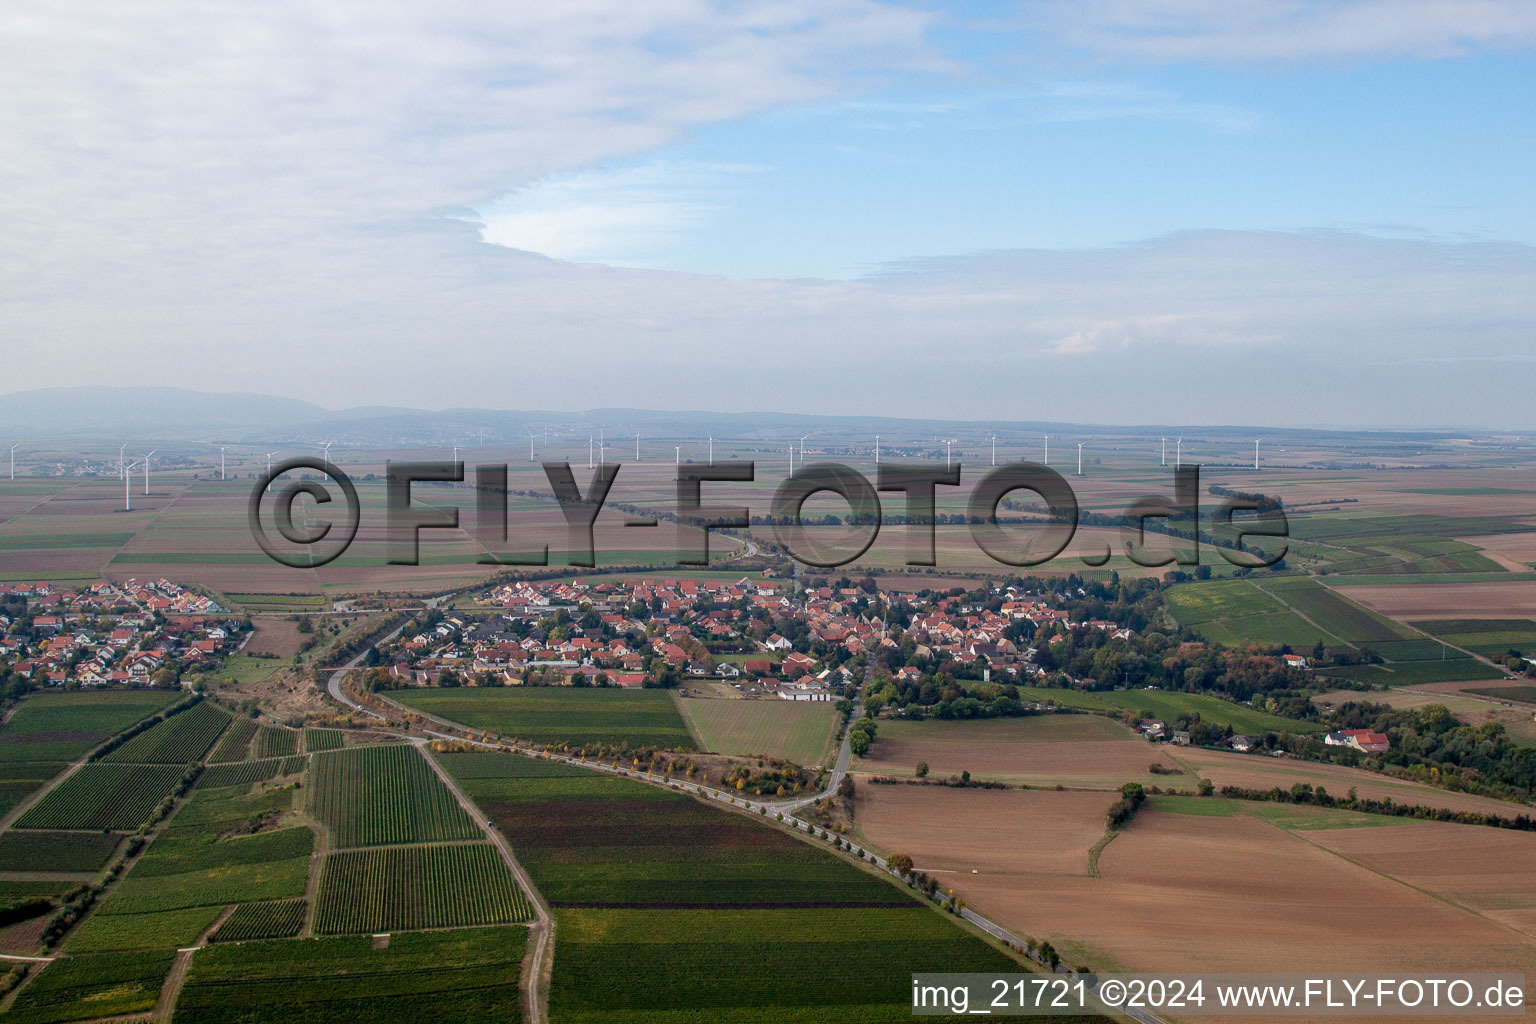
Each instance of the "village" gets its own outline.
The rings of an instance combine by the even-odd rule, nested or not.
[[[182,673],[215,665],[242,641],[248,627],[207,596],[167,580],[141,581],[132,578],[120,584],[96,582],[81,590],[70,590],[47,583],[0,584],[0,676],[38,687],[133,685],[172,686],[187,682]]]
[[[798,701],[831,701],[863,677],[863,668],[882,651],[890,651],[898,682],[922,679],[924,670],[907,662],[941,663],[985,681],[1018,682],[1044,675],[1032,647],[1018,645],[1007,635],[1017,623],[1087,626],[1124,639],[1131,631],[1111,621],[1072,622],[1067,611],[1009,587],[991,591],[1003,600],[997,610],[945,596],[901,627],[881,616],[890,598],[868,586],[809,586],[796,591],[788,582],[742,578],[736,581],[642,579],[620,582],[521,582],[494,587],[479,603],[497,608],[493,614],[450,611],[388,647],[388,672],[395,685],[547,685],[678,686],[686,694],[705,682],[728,685],[750,695]]]

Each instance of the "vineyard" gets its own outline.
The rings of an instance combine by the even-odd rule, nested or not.
[[[72,957],[51,962],[18,995],[5,1018],[11,1024],[50,1024],[54,1022],[119,1016],[152,1010],[175,953],[168,949],[149,953],[120,953]]]
[[[295,730],[271,726],[261,725],[252,744],[252,756],[259,758],[285,757],[297,753],[298,747],[299,733]]]
[[[258,724],[254,719],[243,717],[235,720],[221,738],[209,758],[213,762],[235,762],[243,760],[249,756],[251,743],[258,730]]]
[[[308,795],[310,811],[330,829],[332,848],[481,838],[481,833],[420,753],[410,746],[361,747],[315,755]]]
[[[288,1024],[299,1021],[356,1024],[443,1024],[450,1021],[516,1022],[521,1020],[518,979],[526,938],[525,928],[494,927],[452,931],[393,935],[386,948],[376,949],[367,937],[256,942],[208,947],[194,956],[191,970],[176,1007],[174,1024]]]
[[[708,806],[689,796],[515,755],[486,753],[444,755],[444,764],[472,796],[486,795],[485,804],[558,916],[559,936],[550,1000],[551,1018],[564,1024],[637,1024],[650,1020],[682,1019],[706,1006],[708,1021],[729,1024],[793,1021],[885,1022],[910,1016],[908,980],[913,971],[1019,971],[1007,955],[972,937],[889,881],[758,821]]]
[[[331,854],[325,861],[316,908],[315,931],[320,934],[342,934],[507,923],[527,920],[532,914],[506,863],[489,843],[362,850]]]
[[[44,832],[38,831],[10,831],[0,834],[0,871],[36,871],[40,869],[62,872],[82,872],[95,871],[104,867],[122,840],[120,835],[112,833]]]
[[[164,720],[131,738],[105,756],[102,760],[108,762],[151,764],[185,764],[202,758],[231,720],[230,714],[205,700]]]
[[[303,731],[304,749],[309,753],[340,749],[344,743],[344,735],[341,730],[331,729],[307,728]]]
[[[246,941],[255,939],[284,938],[296,936],[303,926],[307,905],[303,898],[241,904],[211,937],[214,942]]]
[[[180,765],[145,765],[96,762],[85,765],[62,782],[16,820],[14,827],[24,829],[83,829],[125,831],[134,829],[146,821],[162,799],[169,795],[186,770]]]
[[[103,741],[162,709],[181,696],[177,693],[147,690],[48,693],[30,695],[20,702],[0,730],[0,762],[67,762],[79,758]]]
[[[694,742],[669,692],[662,690],[625,690],[614,688],[520,687],[513,688],[421,689],[394,691],[387,695],[409,707],[478,729],[535,743],[602,744],[626,749],[644,747],[694,749]]]
[[[199,779],[199,787],[209,789],[247,785],[285,775],[297,774],[304,770],[309,760],[303,755],[294,755],[284,758],[234,762],[214,765],[207,768]]]

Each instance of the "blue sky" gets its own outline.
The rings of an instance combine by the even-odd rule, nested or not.
[[[266,392],[340,406],[713,409],[1113,423],[1494,427],[1536,432],[1527,386],[1536,353],[1536,216],[1533,199],[1536,3],[1525,0],[1031,0],[1014,4],[908,4],[875,0],[600,0],[494,5],[478,0],[273,0],[248,6],[17,0],[0,6],[0,367],[7,391],[75,383]]]
[[[770,111],[691,130],[685,139],[630,158],[555,174],[482,207],[488,240],[570,259],[748,277],[858,277],[889,263],[989,249],[1115,247],[1185,230],[1348,231],[1393,237],[1536,242],[1530,168],[1536,164],[1536,119],[1529,114],[1536,76],[1529,56],[1502,54],[1433,58],[1377,55],[1349,59],[1244,61],[1222,66],[1115,58],[1033,60],[1021,42],[999,52],[997,39],[939,31],[950,69],[902,75],[864,94]]]

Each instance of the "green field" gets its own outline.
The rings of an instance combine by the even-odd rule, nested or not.
[[[173,715],[131,738],[105,756],[103,761],[142,764],[184,764],[201,759],[232,720],[229,713],[205,700]]]
[[[1536,705],[1536,686],[1526,685],[1518,685],[1503,687],[1494,687],[1475,689],[1469,688],[1467,692],[1498,699],[1524,702]]]
[[[386,695],[409,707],[475,728],[539,744],[608,745],[623,749],[647,747],[693,749],[694,743],[670,693],[663,690],[623,690],[615,688],[508,687],[488,688],[418,689],[391,691]]]
[[[112,833],[94,833],[30,831],[8,831],[0,835],[0,871],[26,871],[91,872],[104,868],[122,840],[122,836]]]
[[[63,762],[10,762],[0,761],[0,815],[7,813],[67,767]]]
[[[486,754],[451,755],[444,762],[506,834],[558,917],[559,939],[550,998],[551,1019],[562,1024],[638,1024],[655,1021],[765,1022],[790,1021],[888,1022],[909,1017],[910,974],[925,970],[1020,971],[1019,965],[882,878],[759,821],[707,806],[677,792],[511,755]]]
[[[337,729],[305,728],[303,732],[303,740],[305,752],[309,753],[339,749],[344,745],[344,735],[342,731]]]
[[[212,942],[246,941],[254,939],[285,938],[296,936],[302,930],[308,903],[302,898],[242,904],[230,915],[211,937]]]
[[[1098,712],[1130,711],[1136,715],[1148,709],[1159,719],[1170,722],[1187,713],[1198,713],[1202,721],[1220,725],[1230,725],[1235,732],[1262,736],[1265,732],[1314,733],[1323,731],[1323,727],[1317,723],[1277,716],[1210,695],[1161,690],[1085,691],[1067,689],[1019,687],[1021,698],[1040,702],[1054,701],[1058,706]]]
[[[1484,656],[1497,659],[1515,650],[1526,656],[1536,656],[1536,622],[1529,619],[1512,618],[1508,619],[1462,619],[1414,621],[1413,625],[1450,643]]]
[[[375,845],[477,839],[483,835],[419,752],[408,745],[361,747],[315,755],[311,783],[308,789],[309,810],[330,829],[333,849]]]
[[[97,762],[85,765],[64,780],[18,818],[13,827],[25,829],[89,829],[127,831],[136,828],[148,819],[158,803],[170,793],[185,771],[181,765],[140,765]]]
[[[251,743],[258,729],[258,722],[245,716],[235,719],[230,726],[223,734],[208,758],[210,762],[235,762],[244,760],[249,756]]]
[[[21,990],[6,1016],[6,1020],[20,1024],[43,1024],[111,1017],[143,1012],[153,1009],[174,954],[171,950],[142,953],[112,953],[55,960],[47,966]]]
[[[0,730],[0,762],[60,762],[78,759],[103,741],[162,709],[183,695],[179,692],[156,690],[127,690],[123,691],[44,693],[30,695],[22,700]]]
[[[1245,814],[1268,822],[1289,831],[1310,831],[1350,828],[1400,826],[1403,819],[1393,816],[1363,813],[1349,810],[1274,802],[1247,801],[1220,797],[1201,797],[1163,794],[1148,797],[1148,806],[1155,810],[1181,814],[1224,817]]]
[[[509,868],[489,842],[436,846],[388,847],[336,853],[326,857],[316,906],[315,927],[316,934],[346,934],[511,923],[527,920],[533,915]]]
[[[801,702],[780,700],[715,699],[691,698],[680,701],[685,716],[699,736],[704,750],[729,755],[780,758],[805,766],[827,763],[837,715],[831,702]]]
[[[265,725],[261,725],[258,730],[251,746],[251,756],[255,758],[266,758],[285,757],[297,753],[300,734],[297,730]]]
[[[1349,643],[1411,639],[1416,635],[1405,627],[1348,600],[1307,577],[1284,577],[1267,581],[1262,585],[1266,591],[1334,637]]]
[[[199,787],[209,789],[251,784],[280,776],[300,773],[306,768],[309,759],[303,755],[295,755],[287,757],[234,762],[209,766],[199,778]]]
[[[138,949],[159,949],[178,948],[193,944],[213,923],[223,908],[219,906],[199,906],[133,914],[94,914],[70,934],[65,944],[65,951],[72,955]]]
[[[392,935],[386,948],[376,949],[367,937],[251,942],[210,947],[197,953],[174,1014],[172,1024],[459,1024],[514,1024],[521,1019],[518,982],[526,935],[524,927],[497,927],[451,931]]]

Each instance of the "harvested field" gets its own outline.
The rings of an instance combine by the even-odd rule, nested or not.
[[[1536,581],[1512,582],[1490,582],[1484,583],[1412,584],[1348,588],[1351,598],[1383,614],[1404,619],[1536,618]]]
[[[1536,938],[1536,835],[1508,830],[1470,827],[1444,823],[1416,823],[1376,829],[1344,830],[1311,836],[1312,841],[1382,874],[1386,874]]]
[[[248,654],[271,654],[286,658],[297,654],[302,637],[298,628],[298,623],[287,616],[263,616],[253,616],[254,634],[242,650]]]
[[[1101,716],[1058,714],[1021,718],[962,721],[882,721],[869,757],[854,759],[852,771],[912,778],[917,763],[927,762],[931,776],[945,777],[969,771],[974,779],[1044,787],[1062,786],[1073,789],[1118,790],[1127,780],[1166,786],[1184,784],[1193,787],[1193,778],[1150,774],[1149,767],[1154,761],[1174,769],[1174,762],[1119,723]]]
[[[1181,748],[1174,758],[1200,776],[1210,778],[1218,788],[1227,785],[1258,789],[1268,789],[1278,786],[1285,790],[1298,782],[1324,786],[1332,795],[1343,796],[1352,786],[1362,798],[1393,799],[1397,803],[1499,814],[1505,816],[1520,813],[1520,805],[1491,798],[1452,792],[1349,767],[1194,748]]]
[[[1089,867],[1089,849],[1105,835],[1105,814],[1119,794],[959,789],[945,787],[871,784],[858,787],[855,816],[862,833],[884,851],[911,855],[918,869],[931,873],[980,871],[987,874],[1016,872],[1026,865],[1031,874],[1087,875]]]

